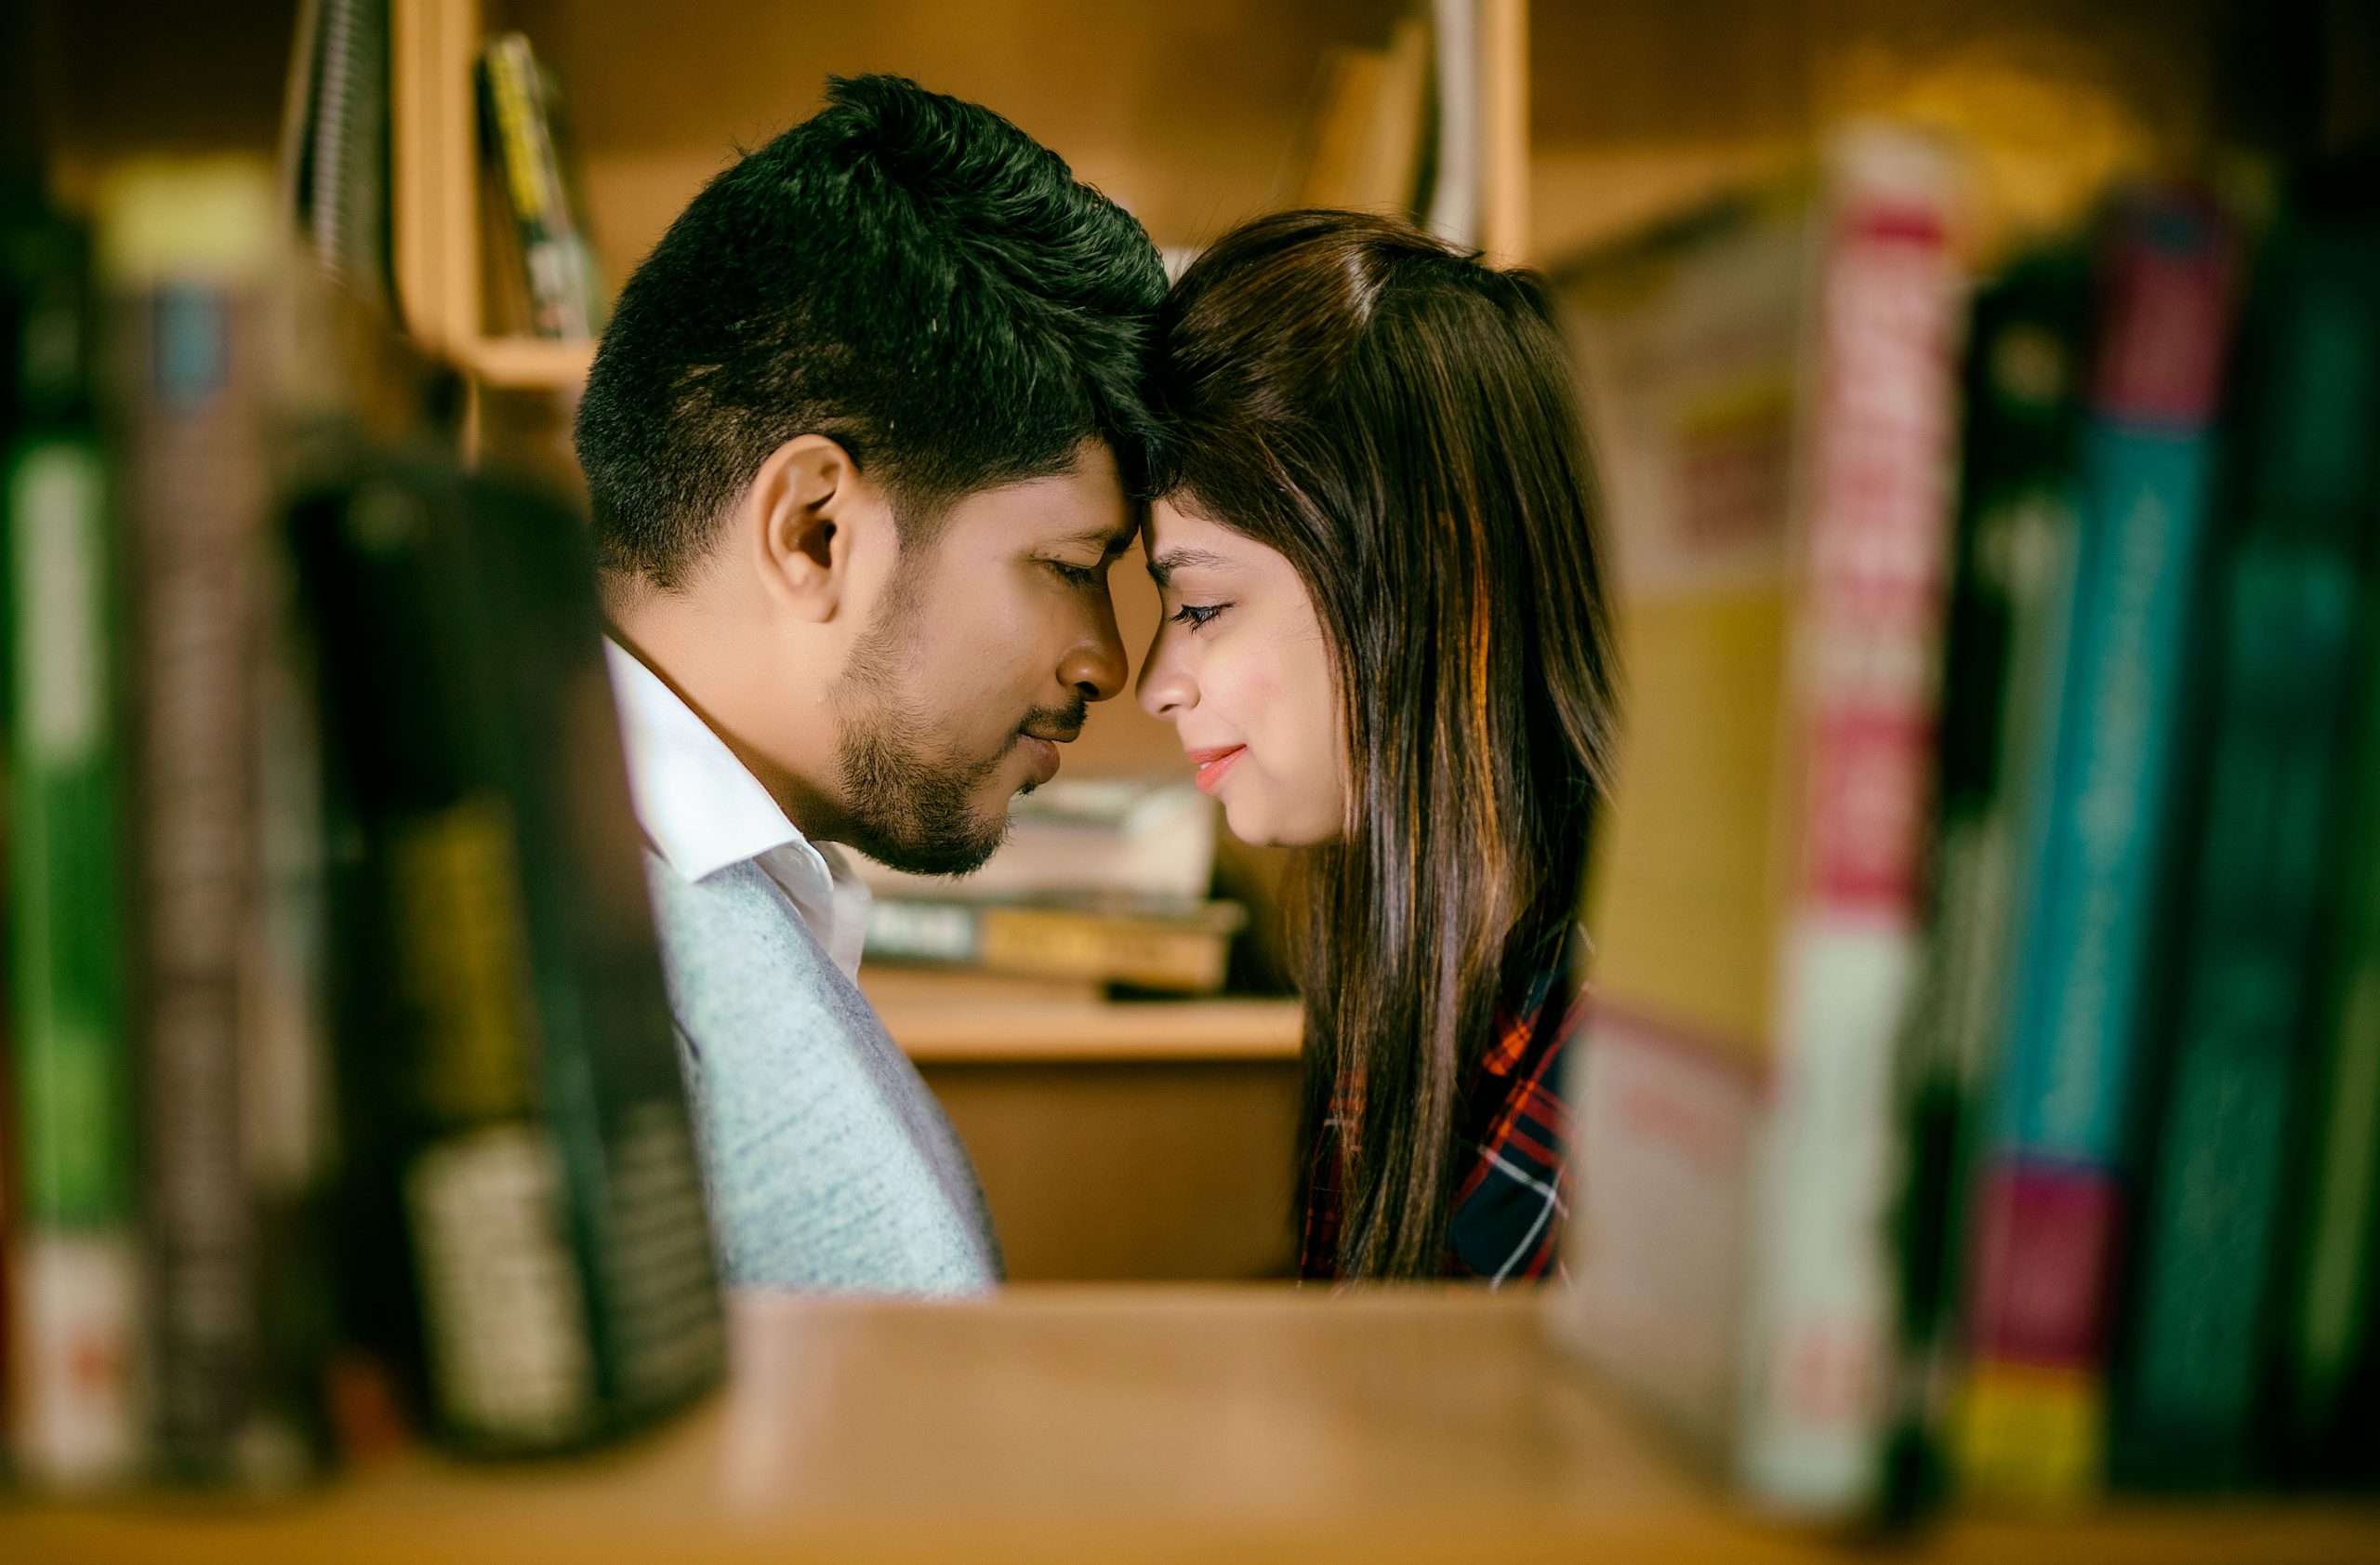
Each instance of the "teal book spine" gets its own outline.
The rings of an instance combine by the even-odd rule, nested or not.
[[[2171,1057],[2146,1122],[2149,1145],[2109,1450],[2112,1479],[2127,1486],[2192,1491],[2238,1485],[2256,1476],[2256,1424],[2291,1132],[2308,1051],[2308,1015],[2338,747],[2360,603],[2360,560],[2370,518],[2372,431],[2380,425],[2380,245],[2303,212],[2272,235],[2250,321],[2227,502],[2232,512],[2218,610],[2222,617],[2206,805],[2194,840],[2195,884]]]
[[[2237,237],[2223,213],[2188,192],[2156,191],[2127,197],[2112,211],[2103,238],[2093,374],[2078,464],[2079,531],[2071,609],[2040,823],[2031,832],[1989,1138],[1978,1183],[1966,1332],[1971,1352],[1960,1415],[1961,1480],[1975,1492],[2056,1505],[2087,1497],[2105,1480],[2108,1336],[2125,1211],[2127,1119],[2153,1001],[2162,914],[2212,507],[2216,420],[2233,324]]]

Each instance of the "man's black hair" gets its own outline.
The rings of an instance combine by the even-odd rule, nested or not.
[[[1153,429],[1140,388],[1146,332],[1167,284],[1157,254],[1138,220],[1073,176],[1064,162],[995,113],[894,76],[830,79],[826,107],[714,178],[680,216],[625,286],[589,376],[574,431],[605,564],[670,587],[710,544],[715,527],[772,451],[803,432],[830,436],[894,497],[906,549],[948,501],[983,488],[1064,471],[1086,438],[1106,439],[1130,486],[1137,490]]]

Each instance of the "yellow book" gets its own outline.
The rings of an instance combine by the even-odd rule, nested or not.
[[[1623,742],[1613,799],[1596,842],[1587,923],[1595,942],[1591,1021],[1569,1089],[1580,1118],[1567,1267],[1578,1285],[1552,1306],[1560,1335],[1668,1414],[1764,1505],[1815,1518],[1858,1514],[1881,1485],[1895,1310],[1884,1235],[1890,1188],[1893,1055],[1916,968],[1950,493],[1953,339],[1961,312],[1948,161],[1927,141],[1880,126],[1846,135],[1808,175],[1741,195],[1572,269],[1563,278],[1606,494],[1623,684]]]

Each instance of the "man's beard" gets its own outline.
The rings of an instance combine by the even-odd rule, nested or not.
[[[844,820],[842,840],[864,854],[896,869],[925,875],[963,875],[981,868],[1008,834],[1006,810],[988,819],[970,802],[985,780],[1001,766],[1026,728],[1071,733],[1080,730],[1086,705],[1078,696],[1070,709],[1032,710],[1005,745],[988,756],[971,761],[938,752],[932,724],[902,697],[900,673],[910,643],[911,606],[896,589],[879,623],[862,635],[834,695]]]
[[[936,759],[919,716],[896,704],[890,692],[880,690],[863,710],[845,710],[839,758],[846,823],[844,837],[850,845],[891,868],[925,875],[964,875],[981,867],[1006,837],[1006,818],[985,819],[970,802],[978,787],[1006,759],[1006,749],[971,764]]]

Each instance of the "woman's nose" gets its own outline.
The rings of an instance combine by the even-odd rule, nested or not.
[[[1177,639],[1161,624],[1153,639],[1137,681],[1136,695],[1140,706],[1152,716],[1171,722],[1197,704],[1197,686],[1177,649]]]

